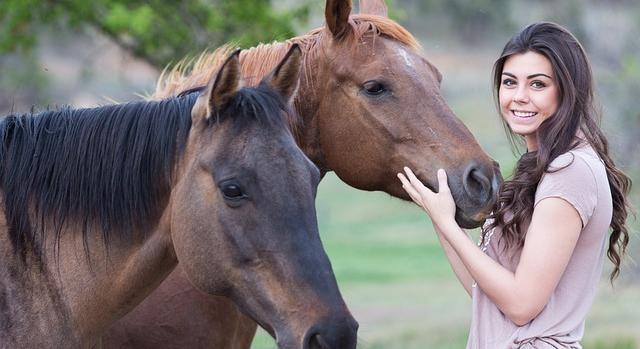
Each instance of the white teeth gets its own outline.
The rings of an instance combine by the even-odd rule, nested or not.
[[[534,112],[527,112],[512,110],[513,114],[518,117],[525,118],[534,116],[538,113]]]

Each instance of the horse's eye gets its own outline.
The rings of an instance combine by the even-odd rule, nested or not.
[[[236,184],[232,183],[230,183],[222,185],[221,189],[223,194],[226,199],[233,200],[238,200],[243,198],[246,197],[241,188],[241,187]]]
[[[365,93],[371,96],[377,96],[382,94],[387,91],[387,90],[384,84],[380,83],[381,82],[370,80],[372,81],[368,81],[363,84],[363,89]]]

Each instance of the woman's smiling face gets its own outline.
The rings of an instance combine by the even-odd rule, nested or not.
[[[499,92],[499,99],[501,114],[513,132],[519,135],[524,136],[529,150],[537,150],[537,130],[541,123],[550,117],[557,111],[559,103],[559,89],[554,76],[551,62],[544,56],[531,50],[521,54],[515,54],[506,60],[503,67]]]

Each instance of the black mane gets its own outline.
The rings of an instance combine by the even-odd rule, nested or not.
[[[136,231],[148,229],[159,217],[167,203],[177,159],[182,155],[191,126],[191,110],[199,94],[192,93],[156,102],[141,101],[88,109],[64,109],[33,114],[11,115],[0,120],[0,180],[9,235],[15,251],[25,252],[25,247],[30,246],[34,252],[44,252],[41,245],[45,232],[55,232],[57,242],[64,227],[71,224],[82,230],[86,248],[87,235],[95,231],[100,232],[107,247],[112,233],[121,238],[131,238]],[[240,131],[248,125],[256,122],[286,129],[282,115],[291,111],[281,97],[266,85],[255,88],[242,88],[220,114],[211,117],[207,127],[212,127],[228,118],[233,118],[235,129]]]
[[[73,223],[83,230],[84,237],[90,230],[101,230],[106,243],[110,232],[118,232],[126,236],[151,222],[166,203],[175,160],[184,147],[191,123],[190,112],[195,100],[193,95],[156,102],[138,102],[87,109],[64,109],[36,114],[10,115],[0,121],[0,183],[3,193],[4,207],[9,233],[14,249],[21,251],[27,244],[38,250],[46,230],[54,230],[58,240],[64,224]]]

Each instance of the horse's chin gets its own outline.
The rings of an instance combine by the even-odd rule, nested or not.
[[[455,215],[455,219],[457,223],[461,228],[468,229],[473,229],[479,227],[483,225],[488,215],[482,214],[478,214],[471,216],[469,216],[463,212],[458,208]]]

